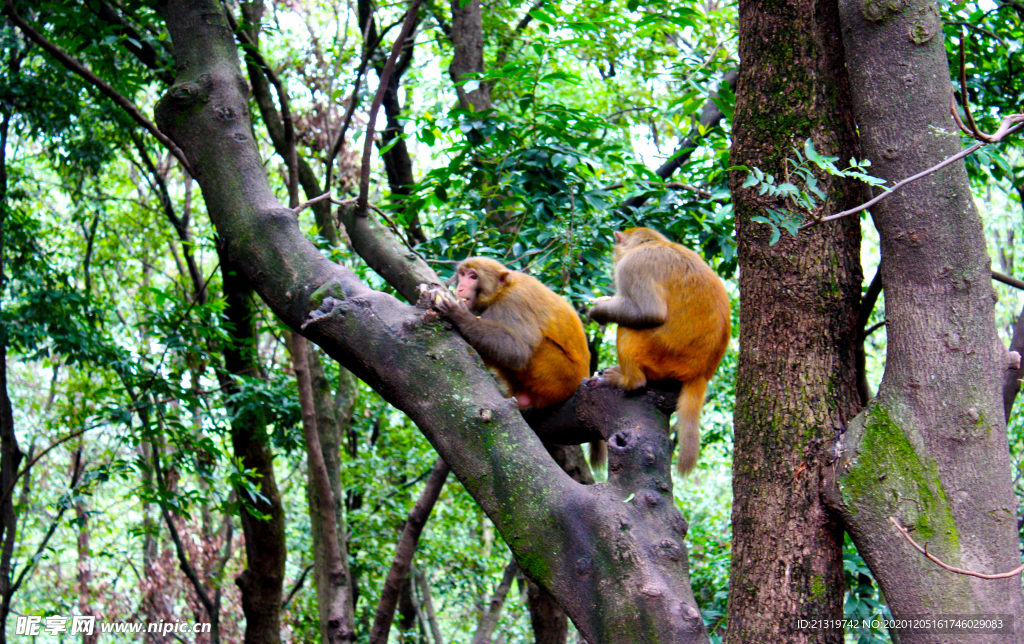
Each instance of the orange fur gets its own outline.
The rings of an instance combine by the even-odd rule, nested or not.
[[[683,475],[694,468],[699,450],[699,422],[706,386],[724,355],[730,336],[730,306],[723,283],[699,255],[648,228],[633,228],[616,234],[615,259],[616,296],[598,303],[590,312],[591,317],[601,323],[614,322],[619,324],[617,339],[618,367],[606,370],[605,374],[614,384],[628,390],[644,387],[648,381],[675,380],[683,384],[677,404],[677,435],[681,447],[676,467]]]
[[[495,368],[508,385],[519,406],[539,409],[563,402],[574,394],[581,381],[589,375],[589,350],[581,320],[569,303],[533,277],[507,268],[492,259],[474,257],[463,261],[458,268],[457,296],[464,300],[469,311],[480,318],[475,320],[454,314],[446,314],[455,322],[469,343],[480,352],[486,364]]]

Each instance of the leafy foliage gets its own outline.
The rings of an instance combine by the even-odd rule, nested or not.
[[[814,211],[828,198],[820,188],[811,163],[819,170],[830,176],[855,179],[872,186],[883,185],[884,181],[866,173],[871,164],[869,160],[851,159],[846,169],[839,169],[836,163],[839,157],[821,155],[815,150],[812,139],[808,138],[805,142],[803,152],[793,147],[796,159],[787,158],[793,177],[776,185],[776,178],[756,168],[749,169],[747,179],[742,183],[743,188],[758,187],[758,195],[766,195],[778,201],[792,203],[791,209],[777,209],[765,207],[767,216],[754,216],[750,220],[769,225],[773,231],[768,244],[773,245],[780,239],[782,228],[795,237],[807,217],[812,219],[822,216]]]

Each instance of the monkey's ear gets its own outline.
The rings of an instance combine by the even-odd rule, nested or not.
[[[621,243],[625,240],[625,236],[622,232],[618,231],[614,231],[614,238],[616,243]]]
[[[504,269],[498,272],[497,278],[500,283],[506,282],[509,275],[510,275],[510,270]]]

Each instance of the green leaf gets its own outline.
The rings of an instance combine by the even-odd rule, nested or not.
[[[557,22],[555,18],[540,8],[532,9],[528,12],[530,16],[540,21],[553,26],[557,26]]]

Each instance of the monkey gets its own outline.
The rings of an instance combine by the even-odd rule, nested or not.
[[[676,432],[680,447],[676,470],[683,476],[695,467],[700,447],[699,422],[707,385],[723,357],[730,338],[730,304],[723,282],[699,255],[650,228],[639,227],[616,232],[613,252],[615,296],[599,299],[589,312],[589,318],[601,324],[617,322],[617,354],[619,364],[603,371],[603,376],[614,385],[626,390],[642,388],[650,381],[674,380],[683,384],[677,403]]]
[[[456,272],[456,296],[443,297],[435,306],[444,317],[454,323],[467,342],[479,352],[486,365],[494,368],[506,383],[519,408],[541,409],[563,402],[572,396],[583,379],[589,376],[590,354],[582,321],[569,303],[532,276],[513,270],[490,258],[472,257],[460,262]]]

